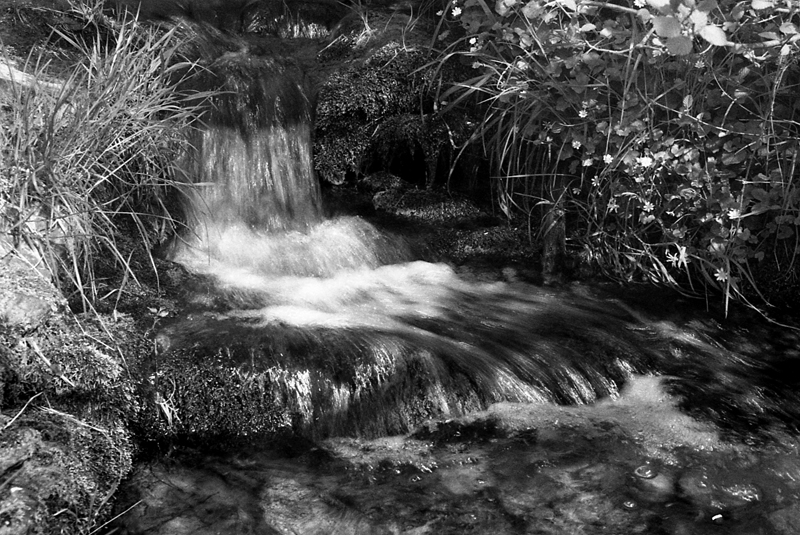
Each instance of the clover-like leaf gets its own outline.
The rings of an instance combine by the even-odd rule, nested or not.
[[[658,16],[653,18],[653,26],[658,36],[669,38],[681,35],[681,23],[677,18],[670,16]]]
[[[666,47],[669,53],[676,56],[682,56],[690,54],[692,52],[693,48],[692,40],[690,38],[680,35],[682,36],[672,37],[668,39],[667,38]]]
[[[702,0],[697,6],[697,10],[705,13],[709,13],[718,7],[718,4],[716,0]]]

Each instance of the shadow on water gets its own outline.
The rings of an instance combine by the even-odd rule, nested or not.
[[[790,534],[800,522],[800,465],[796,427],[800,413],[797,384],[798,335],[743,315],[725,321],[669,293],[583,286],[555,289],[510,282],[480,282],[458,275],[451,266],[416,260],[403,237],[384,233],[357,217],[322,218],[318,190],[310,170],[310,128],[296,117],[310,117],[301,84],[261,82],[266,77],[290,76],[272,60],[226,53],[208,62],[226,86],[249,89],[231,92],[197,142],[198,153],[186,166],[200,185],[190,197],[194,228],[172,251],[173,258],[207,281],[191,291],[184,311],[158,331],[152,367],[154,398],[163,412],[150,415],[149,432],[185,444],[168,457],[142,462],[121,496],[121,508],[137,503],[116,526],[123,533],[505,533]],[[300,109],[278,113],[287,104]]]

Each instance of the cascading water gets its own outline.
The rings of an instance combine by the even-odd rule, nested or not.
[[[800,402],[786,357],[799,338],[784,331],[785,339],[756,344],[747,338],[773,332],[749,322],[726,333],[710,320],[697,320],[679,311],[686,301],[630,304],[582,286],[562,291],[521,283],[468,281],[449,266],[416,260],[406,243],[355,217],[325,218],[310,162],[310,107],[301,84],[277,61],[228,51],[208,67],[230,92],[219,99],[196,140],[197,156],[186,168],[196,181],[191,198],[192,230],[173,251],[173,259],[212,281],[200,286],[184,314],[164,325],[157,336],[156,389],[164,414],[160,426],[175,437],[208,443],[220,438],[259,437],[260,447],[242,446],[235,452],[186,455],[180,468],[152,465],[134,478],[147,510],[127,516],[127,529],[132,533],[517,533],[788,534],[800,518],[800,461],[795,437]],[[296,459],[272,453],[265,441],[288,434],[318,441],[313,448],[297,446]],[[707,422],[702,424],[677,411],[661,380],[636,374],[665,374],[687,410]],[[770,443],[766,453],[751,443]],[[379,438],[413,431],[403,438]]]

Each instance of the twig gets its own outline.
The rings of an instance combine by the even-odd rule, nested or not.
[[[89,532],[89,535],[93,535],[106,526],[116,520],[130,511],[139,505],[144,501],[140,500],[135,503],[123,511],[107,521],[103,524],[93,530]]]
[[[18,413],[3,427],[2,431],[4,431],[10,427],[21,415],[26,409],[32,401],[42,394],[44,392],[39,392],[30,398]]]

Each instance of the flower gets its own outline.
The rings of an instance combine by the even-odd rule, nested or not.
[[[638,177],[637,175],[634,179],[636,183],[640,183],[644,182],[644,176],[640,175]]]
[[[645,8],[647,5],[647,4],[646,0],[634,0],[634,5],[637,7],[641,8]]]
[[[583,160],[582,164],[584,167],[588,167],[592,165],[593,164],[593,160],[592,158],[588,158],[584,160]]]
[[[516,64],[516,68],[519,70],[523,71],[529,68],[529,64],[526,61],[522,60],[518,60]]]
[[[588,115],[588,113],[586,109],[583,109],[578,112],[578,116],[581,118],[586,118]]]
[[[729,219],[737,219],[741,218],[741,213],[739,209],[733,208],[728,210],[728,215]]]
[[[443,10],[438,10],[440,11],[436,12],[436,16],[441,16],[443,14]]]
[[[613,162],[614,158],[613,156],[609,154],[605,154],[603,157],[603,159],[604,163],[609,164],[610,164]]]
[[[647,156],[645,156],[637,158],[637,162],[640,166],[645,167],[649,167],[653,164],[653,160],[652,158]]]
[[[619,206],[616,200],[616,199],[613,198],[609,200],[607,208],[609,212],[617,212],[619,208]]]
[[[573,140],[572,143],[572,147],[575,149],[580,149],[581,145],[582,145],[581,141],[577,140]]]
[[[599,187],[601,181],[599,176],[594,176],[591,182],[594,187]]]
[[[718,268],[715,273],[715,279],[720,282],[724,282],[728,280],[728,273],[722,268]]]
[[[457,6],[452,9],[452,16],[454,17],[458,17],[462,12],[462,11],[461,7]]]
[[[645,201],[643,206],[643,210],[646,212],[650,212],[652,211],[654,207],[653,203],[649,201]]]

